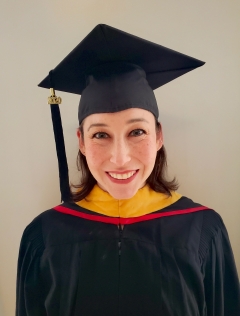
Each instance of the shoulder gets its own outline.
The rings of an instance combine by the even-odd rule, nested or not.
[[[194,214],[199,220],[201,225],[201,235],[208,235],[212,237],[216,235],[216,233],[220,230],[225,229],[225,227],[222,219],[220,215],[213,209],[207,206],[205,206],[199,203],[197,203],[190,199],[184,196],[182,196],[179,201],[178,201],[174,207],[177,209],[179,208],[181,214],[181,210],[185,210],[190,212]]]
[[[34,251],[41,252],[45,247],[44,232],[46,224],[51,225],[51,223],[54,219],[55,215],[57,215],[55,211],[52,209],[50,209],[43,212],[33,219],[26,227],[23,232],[22,238],[21,241],[21,248],[30,248]]]
[[[220,227],[223,223],[221,216],[213,209],[212,208],[194,201],[191,199],[185,196],[181,196],[181,198],[175,203],[171,205],[171,209],[175,210],[179,210],[179,214],[181,214],[181,212],[192,213],[196,213],[196,215],[200,215],[200,218],[202,218],[202,224],[205,225],[216,226],[216,227],[220,225]]]
[[[222,224],[221,218],[217,212],[210,208],[194,201],[184,196],[182,196],[179,200],[174,203],[163,210],[162,211],[164,216],[161,221],[161,230],[167,242],[167,246],[181,247],[186,247],[195,251],[198,250],[200,245],[205,244],[208,248],[207,244],[209,244],[211,239],[215,235],[217,230],[221,228]],[[159,212],[161,216],[161,211],[159,211]]]
[[[220,252],[224,251],[228,249],[232,252],[228,234],[227,230],[223,221],[220,215],[216,212],[212,210],[203,213],[203,219],[201,233],[201,237],[199,247],[199,255],[202,261],[205,261],[207,257],[212,251],[216,253],[220,251]]]
[[[212,246],[216,241],[221,242],[223,236],[228,241],[228,234],[226,228],[222,219],[220,215],[214,210],[208,207],[204,207],[206,208],[201,210],[202,204],[196,203],[192,201],[192,200],[184,196],[176,203],[181,209],[185,208],[190,210],[195,208],[200,210],[192,213],[191,230],[193,227],[197,228],[199,237],[199,255],[203,261]]]
[[[168,215],[179,215],[178,220],[184,215],[188,215],[187,217],[183,217],[183,223],[188,218],[193,224],[198,222],[198,226],[206,230],[210,229],[214,232],[218,228],[222,227],[223,223],[220,215],[216,211],[209,207],[196,202],[185,196],[181,196],[179,200],[172,204],[163,211],[171,213]]]
[[[73,242],[81,238],[85,231],[85,226],[87,225],[83,226],[83,219],[69,214],[65,214],[54,209],[58,207],[64,205],[74,210],[76,205],[72,204],[67,204],[65,203],[43,212],[36,217],[26,228],[23,233],[21,244],[21,246],[27,247],[29,245],[32,250],[37,249],[37,251],[42,251],[46,248],[62,244],[69,243]],[[76,210],[80,207],[76,206]]]

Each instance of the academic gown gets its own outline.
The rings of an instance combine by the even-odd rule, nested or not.
[[[100,188],[95,187],[93,197],[87,198],[77,204],[71,203],[64,203],[39,215],[25,230],[21,242],[18,265],[16,316],[25,316],[158,316],[240,316],[239,282],[227,231],[219,215],[214,211],[194,202],[188,198],[175,195],[169,198],[148,188],[129,201],[117,201],[103,193]]]

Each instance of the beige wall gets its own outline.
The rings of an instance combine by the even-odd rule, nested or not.
[[[1,64],[0,123],[1,148],[0,155],[0,186],[1,202],[0,239],[1,254],[0,267],[0,316],[9,316],[14,315],[16,266],[19,243],[23,229],[36,215],[60,202],[56,159],[49,108],[45,101],[49,92],[36,86],[54,66],[98,23],[105,23],[132,33],[206,61],[206,65],[163,87],[156,92],[165,134],[165,142],[169,156],[170,173],[176,175],[181,183],[180,192],[203,204],[213,207],[222,215],[229,232],[238,268],[240,272],[240,207],[240,167],[239,163],[240,125],[240,44],[239,40],[240,20],[240,1],[204,0],[200,1],[186,0],[180,1],[174,0],[103,0],[51,0],[31,1],[1,0],[0,7],[1,40],[0,59]],[[77,152],[77,142],[75,137],[78,97],[60,93],[65,103],[61,106],[70,168],[72,180],[76,174],[75,159]]]

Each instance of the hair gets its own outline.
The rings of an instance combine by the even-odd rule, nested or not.
[[[177,190],[179,186],[177,181],[175,177],[171,180],[167,180],[167,153],[163,145],[157,153],[155,162],[154,167],[150,175],[147,179],[146,182],[154,191],[166,194],[166,195],[171,196],[171,191]],[[72,201],[76,202],[81,200],[85,198],[91,191],[96,183],[97,183],[90,171],[87,163],[86,158],[79,149],[77,160],[77,165],[78,169],[81,173],[81,179],[79,184],[75,185],[72,184],[71,187],[75,190],[72,190]],[[84,137],[83,130],[83,121],[79,128],[81,135],[80,137]],[[161,125],[156,119],[156,131],[161,130]]]

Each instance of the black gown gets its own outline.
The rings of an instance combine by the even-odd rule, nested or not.
[[[132,219],[121,219],[105,216],[83,208],[75,204],[65,203],[41,214],[26,228],[22,238],[19,256],[18,269],[16,316],[23,316],[158,316],[240,316],[239,281],[227,232],[220,217],[215,211],[205,208],[182,196],[177,202],[160,210],[147,215]]]

